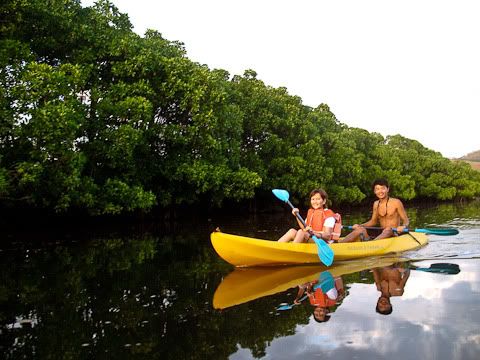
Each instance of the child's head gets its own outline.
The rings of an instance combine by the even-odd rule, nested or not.
[[[328,201],[328,196],[325,190],[319,188],[311,191],[310,195],[310,199],[312,208],[316,209],[317,208],[323,208],[327,207]]]
[[[321,306],[314,308],[313,316],[314,320],[320,323],[329,321],[330,319],[329,310],[325,307],[319,307]]]

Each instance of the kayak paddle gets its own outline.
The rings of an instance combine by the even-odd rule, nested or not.
[[[329,266],[333,263],[334,255],[332,250],[324,240],[319,239],[314,235],[312,231],[309,232],[317,246],[319,259],[321,260],[321,262],[327,266]],[[293,209],[295,208],[289,200],[289,195],[288,191],[281,189],[273,189],[272,191],[275,196],[280,200],[286,203]],[[306,223],[299,213],[297,211],[296,215],[298,219],[304,227],[306,227]]]
[[[456,235],[459,233],[458,229],[452,228],[416,228],[411,230],[407,228],[405,228],[404,232],[412,231],[415,232],[428,234],[435,235],[447,236],[448,235]],[[384,229],[381,227],[365,227],[363,228],[370,229],[375,229],[379,230]],[[354,226],[342,226],[342,228],[344,228],[352,230]],[[393,228],[394,231],[396,231],[396,228]]]
[[[295,305],[299,305],[304,300],[307,298],[307,295],[305,295],[300,299],[298,304],[296,303],[281,305],[275,310],[279,311],[283,311],[292,309]]]
[[[410,266],[410,269],[420,271],[421,271],[446,274],[458,274],[460,271],[459,265],[451,263],[433,263],[435,264],[431,264],[429,268],[426,268],[416,267],[413,265]]]

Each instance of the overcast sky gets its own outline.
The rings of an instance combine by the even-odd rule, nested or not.
[[[480,113],[480,1],[474,0],[296,0],[112,0],[121,12],[128,14],[136,32],[142,36],[147,28],[158,30],[167,40],[184,42],[190,60],[229,71],[231,75],[242,74],[247,69],[255,70],[260,80],[273,87],[285,86],[290,94],[300,96],[305,104],[314,107],[325,102],[342,123],[387,135],[399,134],[415,140],[447,157],[459,157],[480,149],[478,127]],[[82,0],[83,6],[91,5],[94,1]]]

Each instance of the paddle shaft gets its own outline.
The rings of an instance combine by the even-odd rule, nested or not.
[[[381,227],[369,226],[365,226],[359,225],[359,227],[362,227],[366,229],[378,230],[382,230],[385,228]],[[345,228],[351,230],[355,229],[352,227],[354,226],[349,226],[345,225],[346,226],[342,226],[342,228]],[[396,228],[392,228],[392,230],[396,232],[397,230]],[[407,230],[409,229],[405,228],[405,232],[409,231]]]
[[[302,217],[299,213],[300,212],[296,212],[296,216],[297,218],[305,228],[307,227],[306,223]],[[292,210],[295,208],[292,203],[288,200],[286,200],[287,204],[292,208]],[[314,231],[310,230],[308,231],[311,236],[316,237],[313,232]],[[320,240],[322,240],[321,238]]]
[[[438,229],[432,228],[428,229],[427,227],[426,229],[420,228],[416,228],[411,231],[416,232],[429,234],[438,235],[455,235],[459,233],[457,229],[453,228],[443,228],[445,229],[439,228]],[[381,227],[371,227],[361,226],[366,229],[371,229],[382,230],[385,228]],[[354,226],[343,226],[343,228],[346,228],[352,230]],[[410,230],[406,227],[403,232],[404,233],[408,233]],[[398,230],[396,228],[392,228],[393,232]]]
[[[277,312],[279,310],[288,310],[292,309],[295,305],[298,305],[306,299],[308,295],[306,294],[301,298],[300,297],[299,302],[298,304],[294,302],[294,303],[280,306],[277,308]]]

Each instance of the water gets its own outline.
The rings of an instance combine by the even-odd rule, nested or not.
[[[293,223],[288,213],[266,214],[237,218],[231,216],[215,217],[203,222],[190,221],[175,225],[153,224],[138,226],[119,226],[112,229],[69,229],[55,232],[25,227],[2,235],[0,258],[0,352],[8,359],[30,358],[47,359],[135,358],[148,359],[285,359],[294,357],[331,359],[477,359],[480,352],[480,202],[464,204],[411,207],[407,210],[413,224],[419,228],[439,225],[459,228],[460,234],[453,236],[430,236],[430,243],[426,247],[403,254],[402,259],[387,257],[355,261],[328,269],[333,277],[342,281],[344,294],[329,310],[329,321],[320,323],[315,320],[309,298],[287,310],[276,310],[280,305],[292,305],[300,285],[316,281],[326,269],[321,267],[306,267],[248,270],[241,273],[238,282],[238,271],[219,259],[209,243],[209,233],[220,224],[222,231],[275,240]],[[407,278],[401,295],[391,296],[392,313],[384,316],[374,310],[381,294],[375,282],[375,273],[399,270]],[[460,271],[453,274],[429,271],[431,264],[456,264]],[[343,214],[344,224],[365,221],[365,216],[357,212]]]

